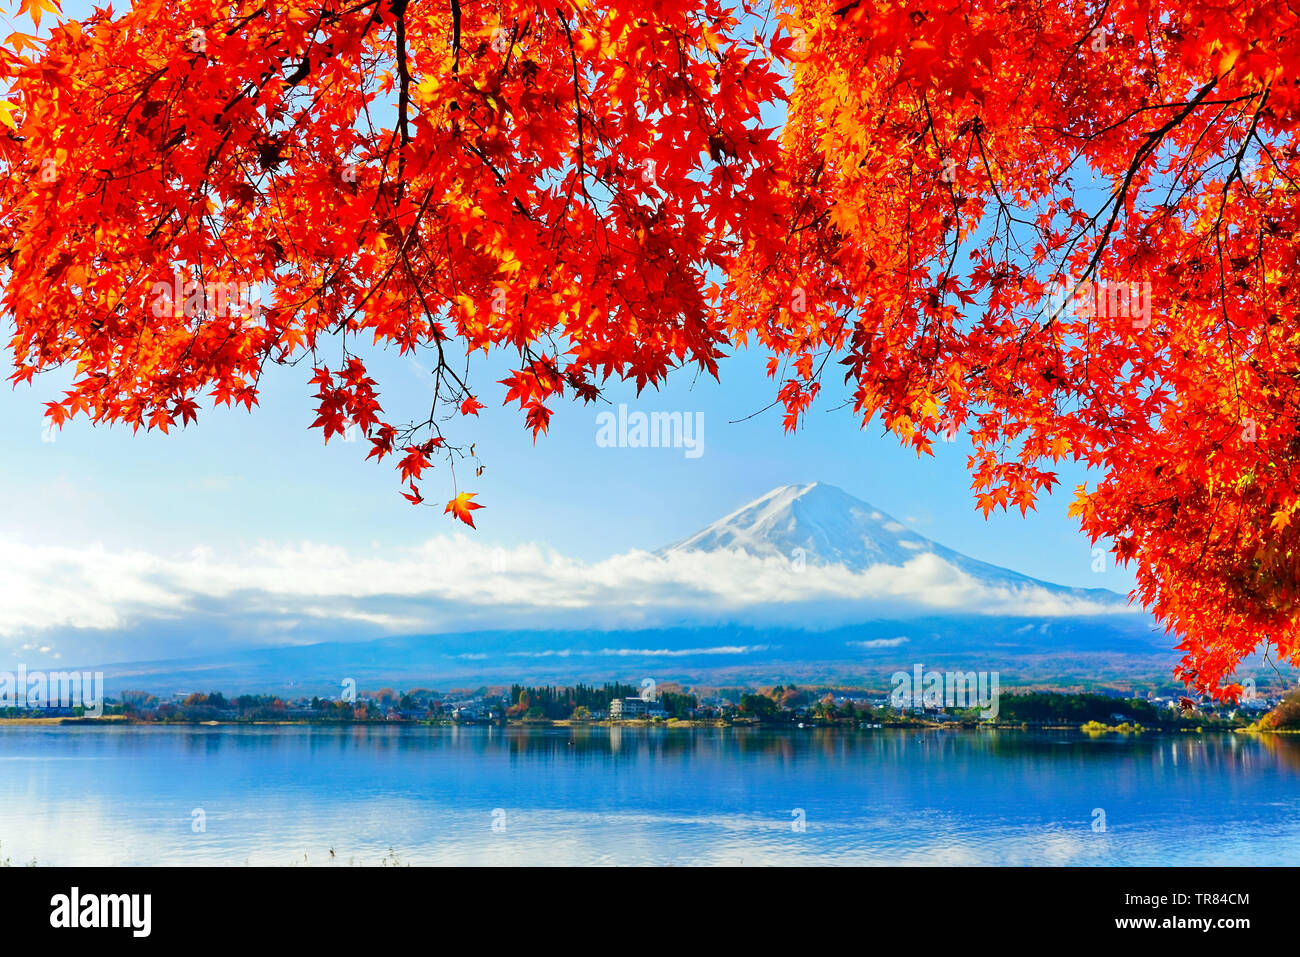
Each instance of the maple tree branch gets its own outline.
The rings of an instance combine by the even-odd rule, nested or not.
[[[1267,102],[1271,87],[1264,90],[1253,116],[1248,130],[1233,160],[1233,165],[1220,191],[1220,200],[1212,232],[1214,237],[1219,275],[1219,295],[1220,311],[1228,344],[1232,387],[1239,419],[1241,399],[1236,366],[1232,325],[1228,310],[1221,227],[1230,188],[1234,180],[1241,181],[1240,167],[1251,139],[1255,134],[1260,116]]]
[[[578,62],[571,32],[562,12],[557,8],[556,12],[564,29],[571,61],[577,141],[576,150],[577,178],[583,194],[590,204],[592,201],[586,186],[583,114],[581,103]]]
[[[396,51],[399,82],[398,109],[402,146],[409,145],[410,141],[408,112],[410,100],[409,91],[411,80],[408,62],[405,19],[404,14],[396,21]]]
[[[462,14],[459,0],[451,0],[450,5],[452,20],[452,45],[453,59],[452,72],[453,76],[459,76],[459,71],[461,47],[461,24]]]
[[[1156,150],[1166,135],[1182,123],[1208,96],[1223,77],[1217,76],[1202,87],[1198,93],[1172,118],[1160,127],[1147,133],[1145,140],[1136,152],[1126,171],[1122,184],[1112,195],[1113,208],[1102,234],[1085,270],[1075,288],[1076,294],[1079,286],[1093,275],[1100,264],[1101,256],[1123,208],[1133,181],[1146,158]]]
[[[411,141],[409,129],[409,91],[411,80],[407,59],[405,10],[406,0],[399,0],[394,5],[394,10],[397,15],[395,30],[396,57],[398,74],[398,127],[400,131],[401,150],[398,156],[398,181],[399,189],[405,189],[406,182],[405,171],[408,148]]]

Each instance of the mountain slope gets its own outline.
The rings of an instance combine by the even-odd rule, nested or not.
[[[1035,586],[1058,594],[1087,597],[1095,601],[1127,604],[1127,598],[1109,590],[1068,588],[968,557],[914,532],[889,515],[830,484],[815,482],[776,488],[689,537],[660,550],[659,555],[690,552],[741,551],[759,557],[780,557],[788,561],[800,555],[811,566],[842,566],[857,573],[875,565],[901,566],[920,555],[931,554],[984,583],[1005,586]]]
[[[101,665],[110,696],[129,689],[167,695],[206,691],[337,695],[346,678],[371,691],[380,687],[471,687],[481,684],[566,684],[652,677],[660,681],[715,684],[825,681],[886,689],[895,670],[910,671],[916,662],[935,669],[1000,671],[1004,685],[1019,682],[1083,686],[1097,680],[1169,679],[1176,656],[1146,634],[1109,619],[1067,619],[1047,622],[948,616],[899,620],[877,619],[825,630],[779,627],[709,626],[615,631],[577,630],[492,631],[400,636],[370,641],[241,650],[198,657]]]

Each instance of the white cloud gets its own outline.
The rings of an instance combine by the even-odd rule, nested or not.
[[[538,651],[503,652],[500,656],[536,659],[556,657],[562,658],[575,657],[690,657],[706,655],[746,655],[770,650],[770,645],[733,645],[679,649],[610,648],[594,650],[584,649],[549,649]],[[491,656],[483,653],[462,653],[453,657],[464,660],[485,660]]]
[[[679,622],[687,615],[761,615],[781,609],[802,614],[806,609],[845,608],[859,602],[930,612],[1045,617],[1126,613],[1123,603],[1099,601],[1085,594],[1028,584],[981,581],[931,553],[919,553],[900,566],[878,565],[856,572],[837,565],[796,568],[785,559],[724,551],[670,553],[663,557],[636,550],[587,564],[532,544],[505,550],[459,534],[377,554],[316,543],[262,544],[242,554],[219,556],[206,547],[171,556],[135,550],[111,551],[99,545],[78,548],[0,541],[0,637],[28,639],[56,629],[123,632],[150,623],[191,623],[208,618],[246,622],[250,639],[260,643],[292,640],[324,622],[353,622],[374,634],[498,627],[627,627]],[[729,653],[721,649],[695,649],[693,653]],[[641,649],[639,655],[667,653]]]
[[[876,639],[845,642],[847,645],[866,649],[879,648],[898,647],[910,640],[906,637],[898,637],[887,639]]]

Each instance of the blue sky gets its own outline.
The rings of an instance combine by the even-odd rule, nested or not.
[[[681,449],[597,447],[595,416],[609,405],[559,404],[549,433],[534,444],[516,409],[500,406],[505,389],[495,382],[506,365],[497,357],[474,368],[474,390],[487,405],[471,437],[486,468],[481,478],[461,471],[461,488],[475,490],[486,507],[474,514],[485,544],[543,543],[577,559],[594,560],[631,548],[652,549],[676,540],[778,485],[818,480],[834,484],[886,511],[924,535],[977,558],[1068,585],[1128,590],[1132,576],[1113,567],[1096,574],[1088,543],[1065,513],[1074,485],[1085,478],[1081,468],[1061,469],[1062,487],[1026,518],[997,514],[986,521],[975,511],[966,470],[967,443],[938,444],[935,456],[918,458],[876,427],[862,431],[831,383],[798,434],[783,434],[778,409],[745,419],[772,401],[776,386],[762,374],[763,357],[750,351],[723,361],[720,383],[682,371],[663,390],[636,397],[633,388],[614,382],[608,397],[635,410],[703,413],[704,454],[688,459]],[[164,435],[71,423],[50,442],[43,430],[42,403],[57,396],[64,382],[53,375],[6,393],[0,404],[0,444],[5,460],[0,489],[14,506],[0,514],[0,534],[28,542],[97,543],[167,552],[248,547],[259,542],[315,541],[353,548],[401,546],[454,530],[438,508],[412,508],[398,494],[397,474],[387,465],[364,462],[364,443],[322,442],[320,433],[306,428],[314,417],[305,368],[279,368],[269,373],[258,410],[208,410],[194,427]],[[371,365],[384,390],[380,401],[400,418],[427,406],[429,374],[417,361],[386,355]],[[422,483],[431,500],[450,498],[450,477],[441,466]]]

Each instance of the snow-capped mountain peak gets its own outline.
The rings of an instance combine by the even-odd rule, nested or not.
[[[688,552],[740,551],[759,558],[779,557],[788,560],[800,559],[812,566],[842,566],[856,573],[878,565],[901,566],[920,556],[931,555],[985,584],[1016,587],[1037,586],[1058,593],[1089,597],[1102,602],[1128,604],[1125,597],[1105,589],[1077,589],[1042,581],[1012,570],[976,560],[918,534],[888,514],[838,488],[822,482],[778,487],[718,520],[698,532],[659,551],[664,556]]]
[[[738,550],[760,557],[781,556],[789,559],[800,549],[805,560],[813,564],[839,564],[856,571],[877,564],[901,565],[916,554],[937,549],[934,543],[911,531],[891,516],[829,484],[816,482],[778,487],[687,538],[668,547],[664,552]]]

